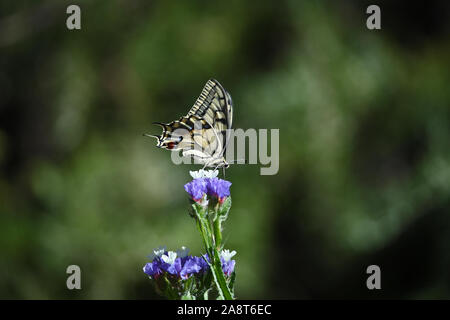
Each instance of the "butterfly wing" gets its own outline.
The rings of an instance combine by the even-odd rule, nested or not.
[[[159,137],[153,136],[158,138],[157,147],[175,151],[183,151],[183,155],[190,156],[206,161],[212,157],[216,143],[216,138],[213,130],[206,121],[195,116],[191,116],[189,117],[183,117],[178,120],[173,121],[167,124],[156,122],[155,124],[160,125],[163,130],[162,135]]]
[[[223,156],[230,137],[230,129],[232,125],[232,102],[231,97],[220,84],[217,80],[209,79],[205,85],[200,95],[186,116],[180,118],[167,124],[161,123],[155,123],[163,127],[163,132],[160,137],[152,136],[158,139],[157,147],[173,150],[182,150],[184,156],[191,156],[205,162],[212,159]]]
[[[195,116],[202,119],[206,122],[205,133],[202,137],[204,138],[203,145],[207,145],[205,151],[213,157],[222,156],[224,153],[230,137],[230,130],[232,126],[232,100],[230,95],[216,79],[209,79],[205,85],[200,95],[188,113],[186,117]]]

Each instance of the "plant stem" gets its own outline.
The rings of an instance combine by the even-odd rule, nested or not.
[[[217,219],[213,222],[214,232],[215,248],[220,251],[222,239],[221,225],[221,222],[219,218],[215,218]]]
[[[206,251],[208,254],[210,261],[206,261],[209,265],[214,278],[215,283],[220,296],[221,297],[226,300],[233,300],[233,296],[226,282],[221,263],[218,248],[221,242],[221,232],[219,218],[214,223],[214,234],[208,219],[206,216],[204,209],[199,206],[194,204],[193,207],[196,214],[197,225],[201,234]]]

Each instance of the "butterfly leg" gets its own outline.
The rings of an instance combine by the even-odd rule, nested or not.
[[[225,166],[222,166],[223,178],[225,178]],[[218,169],[220,165],[219,163],[214,169],[214,171]]]

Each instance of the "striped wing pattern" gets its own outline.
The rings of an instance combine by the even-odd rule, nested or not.
[[[162,134],[158,138],[157,147],[173,150],[182,150],[185,155],[200,159],[205,162],[223,156],[229,139],[229,130],[232,125],[232,102],[231,97],[220,84],[217,80],[209,79],[205,85],[200,95],[188,113],[179,119],[166,124],[158,122],[154,123],[161,126],[163,130]]]

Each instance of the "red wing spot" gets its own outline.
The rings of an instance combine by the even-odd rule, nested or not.
[[[167,149],[171,149],[170,150],[174,148],[175,144],[174,142],[169,142],[167,146]]]

